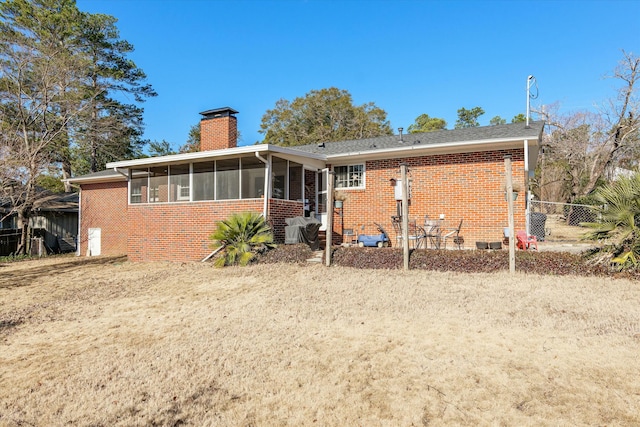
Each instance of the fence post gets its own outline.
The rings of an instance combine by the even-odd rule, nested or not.
[[[401,170],[402,190],[402,231],[403,253],[403,264],[404,270],[409,270],[409,249],[408,226],[409,222],[408,215],[409,217],[408,200],[408,191],[407,166],[405,163],[400,166]]]
[[[515,234],[514,217],[514,211],[512,193],[513,189],[512,182],[512,173],[511,156],[504,156],[506,187],[506,196],[508,207],[508,216],[509,238],[509,269],[511,274],[515,273],[515,242],[516,238]]]

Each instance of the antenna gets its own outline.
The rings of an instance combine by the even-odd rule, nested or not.
[[[532,75],[527,76],[527,85],[526,90],[527,94],[526,113],[526,128],[530,127],[529,123],[530,121],[530,99],[532,98],[536,99],[538,95],[537,92],[537,82],[536,78]],[[530,90],[533,82],[534,83],[536,84],[536,94],[532,96]]]

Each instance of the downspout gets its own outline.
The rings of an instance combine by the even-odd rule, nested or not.
[[[76,256],[80,257],[81,253],[81,248],[80,244],[81,240],[82,220],[82,188],[81,185],[79,189],[78,212],[78,227],[76,239]]]
[[[267,155],[267,159],[263,158],[258,152],[255,152],[255,156],[261,161],[265,164],[265,174],[263,196],[264,194],[263,207],[263,217],[268,220],[268,202],[270,195],[271,181],[270,183],[271,169],[271,155]]]
[[[113,168],[115,172],[120,174],[126,177],[128,181],[129,177],[128,170],[125,170],[128,172],[123,172],[123,171],[116,167]]]
[[[528,145],[528,141],[526,138],[524,141],[524,152],[525,188],[525,228],[527,235],[529,235],[530,229],[530,201],[529,178],[529,162]]]

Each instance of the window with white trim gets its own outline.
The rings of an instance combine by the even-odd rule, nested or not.
[[[357,165],[337,166],[334,167],[334,171],[336,176],[335,187],[338,188],[364,188],[365,185],[364,180],[364,172],[365,174],[364,164],[355,164]]]
[[[170,166],[170,201],[190,201],[189,170],[189,164],[184,165],[174,165]]]
[[[143,184],[147,179],[146,177],[142,179],[136,178],[131,180],[131,194],[130,203],[134,204],[135,203],[142,203],[142,188]]]

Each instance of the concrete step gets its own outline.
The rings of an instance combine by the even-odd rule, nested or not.
[[[312,263],[321,263],[323,260],[323,251],[315,251],[313,257],[308,259],[307,258],[307,262]]]

